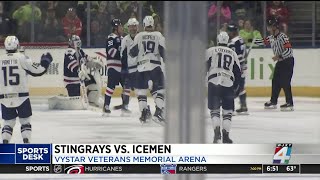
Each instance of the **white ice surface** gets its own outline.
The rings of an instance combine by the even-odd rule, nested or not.
[[[46,100],[33,97],[32,102],[33,113],[32,120],[33,135],[32,136],[32,143],[77,143],[88,144],[95,143],[99,144],[106,143],[138,143],[164,143],[163,135],[164,128],[157,124],[152,123],[142,126],[138,119],[140,115],[137,101],[134,97],[130,104],[130,108],[133,112],[132,117],[121,117],[120,111],[112,111],[111,117],[102,117],[100,112],[86,111],[49,111]],[[263,104],[269,98],[248,98],[248,107],[251,115],[246,116],[234,116],[232,122],[231,138],[237,143],[277,143],[281,142],[300,143],[320,143],[320,135],[319,131],[320,123],[320,99],[310,98],[296,98],[295,99],[295,112],[282,112],[279,110],[263,110]],[[159,180],[164,176],[158,175],[74,175],[1,175],[0,179],[57,179],[73,180],[78,179],[138,179]],[[294,177],[293,175],[278,176],[272,175],[207,175],[208,179],[249,179],[253,180],[258,179],[320,179],[320,176],[311,176],[302,175]],[[20,125],[18,121],[12,139],[12,143],[22,143],[20,132]],[[211,121],[208,117],[206,120],[207,128],[207,143],[212,143],[212,126]],[[121,99],[113,97],[111,106],[121,104]],[[152,99],[147,99],[150,105],[154,113],[154,104]],[[279,104],[283,103],[283,98],[279,98]]]

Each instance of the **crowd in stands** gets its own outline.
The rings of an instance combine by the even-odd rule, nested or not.
[[[247,46],[250,46],[253,39],[262,37],[263,27],[263,9],[261,1],[223,1],[220,7],[220,31],[226,31],[227,26],[230,22],[238,25],[239,29],[239,35],[244,39]],[[267,1],[266,14],[268,18],[272,16],[276,16],[279,20],[281,24],[281,28],[286,34],[288,29],[288,21],[289,13],[284,1]],[[208,5],[208,13],[209,41],[209,46],[214,45],[215,39],[218,32],[217,31],[218,8],[217,1],[210,1]]]
[[[137,18],[142,26],[142,20],[139,15],[139,7],[141,7],[142,17],[148,15],[152,15],[155,20],[156,30],[163,32],[164,5],[163,1],[71,1],[0,1],[0,42],[3,42],[5,35],[14,34],[23,42],[31,42],[31,22],[34,21],[34,42],[66,42],[71,34],[79,35],[85,45],[87,39],[88,11],[90,15],[90,38],[92,46],[104,46],[106,36],[111,33],[111,28],[110,23],[113,18],[119,18],[123,23],[125,32],[127,32],[127,27],[126,23],[129,18],[133,17]],[[249,47],[253,38],[260,38],[263,31],[263,18],[262,3],[258,1],[222,1],[220,9],[220,31],[225,31],[228,23],[235,23],[239,26],[240,33]],[[268,1],[266,9],[267,17],[274,16],[278,17],[284,32],[288,31],[288,19],[289,13],[284,1]],[[214,44],[217,33],[217,16],[218,10],[217,1],[209,1],[208,6],[208,28],[209,40]],[[34,3],[34,8],[32,12],[32,2]],[[90,2],[90,10],[87,9],[88,5]]]
[[[114,18],[119,18],[127,31],[126,24],[130,17],[136,17],[142,26],[142,20],[139,15],[139,7],[141,7],[142,16],[151,15],[155,18],[156,29],[162,31],[163,23],[159,17],[163,17],[163,2],[151,1],[0,1],[0,31],[0,42],[4,41],[5,36],[15,33],[21,42],[31,42],[31,22],[34,21],[34,42],[66,42],[72,34],[79,35],[83,41],[84,46],[86,44],[87,36],[87,25],[90,25],[90,38],[92,46],[105,46],[106,36],[111,33],[111,20]],[[90,24],[88,24],[88,12],[90,15]],[[87,9],[88,5],[87,3],[90,3],[90,9]],[[32,2],[33,4],[34,9],[32,9]]]

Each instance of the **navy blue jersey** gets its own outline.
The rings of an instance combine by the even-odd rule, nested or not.
[[[243,39],[239,36],[236,36],[238,37],[233,38],[228,45],[228,47],[235,51],[238,57],[240,64],[241,67],[245,61],[246,47]]]
[[[70,47],[66,50],[64,58],[64,79],[65,85],[72,84],[76,84],[80,83],[80,80],[78,75],[78,71],[81,63],[80,64],[80,60],[86,60],[87,58],[87,56],[82,49],[80,49],[79,54],[79,58],[77,58],[75,49],[74,49]]]
[[[122,37],[113,33],[108,36],[107,43],[106,51],[107,57],[107,69],[112,68],[119,72],[121,72],[122,65],[121,60],[121,52],[120,54],[121,48],[121,43]]]

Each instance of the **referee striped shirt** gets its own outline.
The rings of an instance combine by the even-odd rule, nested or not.
[[[263,43],[262,40],[256,40],[256,42],[255,43],[260,45],[264,44],[265,45],[269,45],[270,43],[272,50],[273,48],[274,55],[278,56],[280,57],[279,61],[281,61],[288,58],[293,57],[293,52],[291,44],[287,35],[281,32],[278,35],[274,36],[273,35],[266,37],[268,38],[263,39]]]

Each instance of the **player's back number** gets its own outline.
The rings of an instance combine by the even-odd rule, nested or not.
[[[150,53],[154,53],[155,49],[155,42],[153,41],[142,41],[142,42],[144,49],[144,50],[146,54]]]
[[[232,61],[232,56],[231,56],[228,54],[218,53],[218,68],[222,68],[226,70],[230,70],[230,65]]]
[[[3,66],[2,68],[4,80],[4,86],[8,86],[8,84],[11,85],[19,85],[20,81],[20,77],[18,72],[16,72],[20,69],[19,68],[18,66]]]

